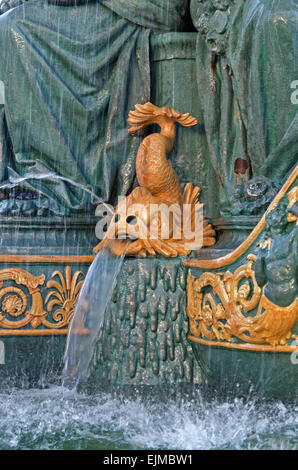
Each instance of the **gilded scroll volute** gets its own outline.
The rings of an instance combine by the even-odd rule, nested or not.
[[[64,275],[61,271],[56,271],[52,274],[52,278],[44,287],[45,279],[45,275],[35,276],[25,270],[18,268],[10,268],[0,271],[0,335],[6,335],[10,329],[16,336],[25,334],[29,335],[56,334],[60,332],[67,333],[67,328],[73,315],[75,307],[83,281],[83,272],[77,271],[72,275],[70,266],[66,266]],[[41,288],[45,287],[48,292],[44,303]],[[9,285],[4,285],[6,281],[9,281]],[[11,281],[15,284],[11,286]],[[28,311],[29,304],[31,306]]]
[[[41,323],[43,318],[46,314],[43,308],[43,302],[39,287],[43,285],[45,280],[45,276],[41,275],[37,277],[22,269],[18,268],[12,268],[8,269],[0,270],[0,301],[2,298],[2,312],[0,312],[0,327],[13,329],[17,328],[21,328],[30,323],[36,329]],[[27,297],[22,287],[11,286],[3,287],[5,281],[14,281],[16,284],[27,288],[31,297],[31,309],[26,313],[27,303]],[[24,315],[22,319],[12,321],[8,319],[5,313],[13,317]]]
[[[278,198],[278,203],[272,205],[271,210],[267,212],[265,230],[261,239],[256,245],[255,253],[247,256],[248,262],[240,266],[233,273],[229,270],[222,272],[203,272],[197,280],[189,271],[188,278],[188,313],[190,325],[190,335],[197,339],[225,345],[232,348],[236,345],[243,348],[247,345],[256,345],[256,348],[269,347],[291,350],[290,343],[298,337],[295,329],[298,319],[297,253],[298,237],[297,214],[297,185],[282,199]]]

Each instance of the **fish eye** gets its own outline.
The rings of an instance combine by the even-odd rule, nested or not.
[[[137,221],[137,218],[134,216],[128,216],[126,220],[127,223],[132,225],[136,225]]]

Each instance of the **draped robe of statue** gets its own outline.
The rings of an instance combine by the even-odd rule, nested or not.
[[[192,0],[191,7],[193,22],[202,33],[197,36],[197,82],[204,112],[205,126],[209,145],[210,157],[223,189],[222,194],[227,208],[233,197],[235,186],[234,164],[237,158],[247,159],[250,167],[249,177],[263,176],[280,183],[297,163],[298,121],[297,93],[294,103],[294,82],[298,80],[298,6],[296,0],[204,0]],[[210,6],[211,16],[216,12],[216,16],[209,20],[207,33],[204,11]],[[230,19],[225,26],[225,14]],[[211,66],[212,62],[213,54],[213,71]]]
[[[0,15],[0,77],[5,87],[5,107],[1,109],[1,124],[0,181],[15,180],[24,177],[23,187],[36,191],[50,199],[56,213],[74,213],[93,212],[90,195],[77,185],[82,185],[104,200],[115,204],[116,195],[125,195],[130,191],[135,175],[135,158],[139,143],[137,139],[127,136],[127,115],[136,103],[150,101],[150,82],[149,39],[152,32],[185,31],[184,16],[188,0],[101,0],[70,6],[48,3],[44,0],[31,0]]]

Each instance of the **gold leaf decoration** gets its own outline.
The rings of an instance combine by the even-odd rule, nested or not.
[[[52,318],[57,323],[52,323],[45,319],[43,323],[49,328],[62,328],[68,325],[72,317],[79,294],[81,288],[83,283],[83,279],[79,280],[80,276],[84,276],[83,271],[76,271],[74,275],[72,276],[70,265],[65,268],[65,277],[61,272],[57,270],[53,273],[52,278],[58,277],[58,281],[53,279],[47,282],[47,289],[52,289],[48,294],[45,300],[49,314],[52,314]]]
[[[52,279],[47,283],[46,288],[51,290],[47,295],[45,301],[47,305],[47,310],[45,309],[40,287],[44,285],[46,275],[34,276],[29,272],[19,268],[12,268],[0,270],[0,336],[15,335],[32,335],[67,334],[67,328],[72,317],[81,287],[82,287],[84,274],[82,271],[76,271],[72,277],[71,266],[66,266],[64,276],[61,271],[57,270],[52,274]],[[13,282],[18,285],[9,285],[5,287],[5,281]],[[29,304],[31,308],[27,310]]]
[[[243,342],[247,345],[256,345],[260,348],[266,345],[277,347],[281,350],[291,350],[287,343],[292,336],[293,330],[298,320],[298,297],[289,307],[280,307],[267,299],[257,284],[253,268],[253,264],[256,259],[255,255],[248,255],[248,263],[236,269],[234,273],[226,272],[226,274],[205,272],[196,280],[189,272],[187,285],[188,297],[188,314],[190,325],[190,339],[195,338],[199,342],[219,345],[224,342],[225,347],[235,347],[235,342],[238,348],[244,347]]]
[[[2,287],[5,281],[12,281],[16,284],[26,287],[31,297],[31,309],[26,312],[27,304],[27,295],[22,288],[14,286],[3,287],[0,291],[0,301],[2,298],[2,312],[0,312],[0,327],[7,329],[19,329],[29,325],[36,327],[41,323],[41,318],[46,314],[43,309],[43,302],[39,287],[44,283],[45,276],[43,275],[37,277],[22,269],[18,268],[7,268],[9,269],[0,270],[0,284]],[[12,321],[9,318],[21,317],[19,316],[24,315],[21,319]],[[3,315],[5,311],[8,315]]]

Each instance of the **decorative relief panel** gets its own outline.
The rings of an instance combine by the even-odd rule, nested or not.
[[[197,281],[189,272],[187,284],[188,300],[188,314],[190,325],[190,339],[205,344],[240,349],[291,351],[296,347],[287,343],[296,338],[294,334],[294,328],[298,320],[298,297],[288,307],[280,307],[269,300],[264,294],[264,288],[260,288],[257,283],[253,264],[256,260],[256,256],[251,254],[248,258],[248,263],[239,267],[235,272],[218,273],[204,272]]]
[[[19,268],[11,268],[0,270],[0,335],[32,335],[67,334],[67,329],[73,314],[80,290],[83,283],[84,273],[80,271],[76,271],[73,276],[70,266],[66,266],[64,275],[61,271],[56,270],[52,275],[52,279],[44,286],[45,282],[45,275],[34,276],[27,271]],[[47,293],[44,301],[41,291],[42,287]]]

